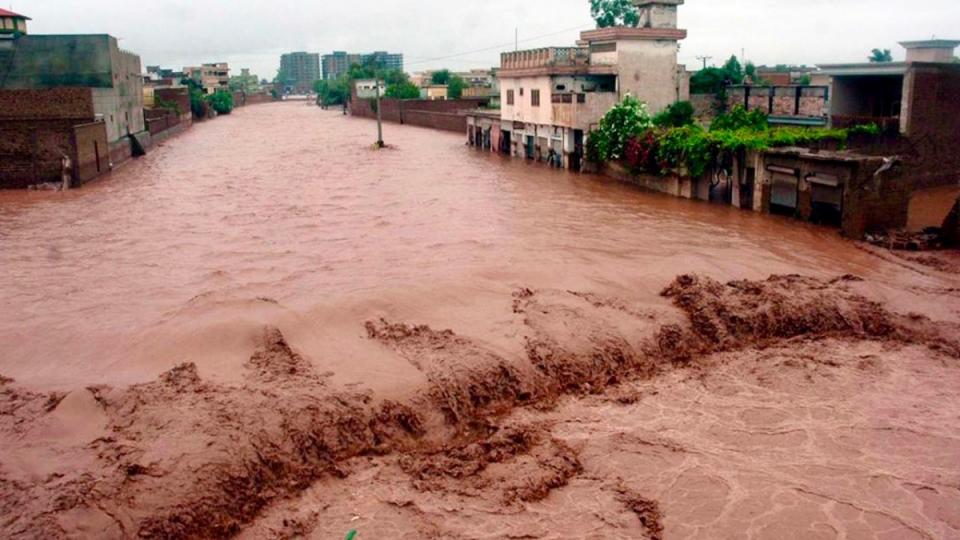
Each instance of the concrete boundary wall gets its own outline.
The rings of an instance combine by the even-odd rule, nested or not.
[[[383,120],[387,122],[412,125],[460,133],[466,133],[467,124],[465,112],[476,109],[489,102],[489,98],[472,98],[470,99],[435,101],[427,100],[407,100],[385,99],[381,100],[381,115]],[[377,115],[373,100],[354,98],[350,105],[351,115],[359,117],[375,119]]]

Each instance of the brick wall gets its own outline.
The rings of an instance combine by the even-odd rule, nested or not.
[[[176,104],[178,112],[182,115],[190,115],[190,103],[189,92],[187,88],[155,88],[154,93],[155,101],[162,101],[166,103],[172,103]]]
[[[415,125],[461,133],[466,133],[466,118],[461,112],[475,109],[488,102],[487,98],[473,98],[469,99],[439,101],[423,100],[407,100],[385,99],[381,100],[381,118],[387,122]],[[367,118],[376,118],[376,112],[372,105],[374,101],[355,98],[351,101],[350,110],[352,115]]]
[[[715,118],[720,107],[721,103],[715,94],[690,94],[690,101],[694,109],[695,118],[701,122],[709,121]]]
[[[0,120],[10,118],[29,119],[61,119],[65,118],[82,120],[92,122],[95,116],[91,88],[80,88],[60,87],[62,88],[39,89],[0,90]]]
[[[75,145],[74,162],[74,180],[76,185],[80,185],[109,170],[109,161],[108,157],[109,147],[107,139],[106,127],[103,122],[96,122],[74,126],[74,141]]]
[[[748,110],[758,109],[774,116],[826,117],[828,113],[828,87],[810,86],[805,87],[791,86],[759,87],[734,86],[727,89],[727,105],[728,109],[738,106],[747,106]],[[797,109],[797,92],[800,92],[799,111]]]
[[[404,111],[404,120],[406,124],[447,131],[462,133],[466,133],[466,118],[463,114],[457,113],[452,113],[428,111]]]
[[[905,140],[899,149],[904,158],[905,167],[917,187],[930,187],[960,183],[960,128],[960,65],[914,64],[906,76],[905,108],[908,118],[905,127]]]
[[[74,122],[69,120],[24,120],[20,121],[6,120],[0,123],[0,188],[9,189],[22,189],[34,184],[61,181],[61,159],[63,155],[74,156],[72,139]]]
[[[268,103],[275,101],[271,94],[260,93],[262,94],[248,94],[246,97],[246,104],[248,105]]]

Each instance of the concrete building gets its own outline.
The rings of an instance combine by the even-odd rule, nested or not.
[[[403,54],[393,53],[389,53],[385,51],[376,51],[372,53],[362,55],[361,62],[365,64],[373,64],[387,70],[394,70],[403,71],[404,67],[404,59]]]
[[[960,40],[929,40],[904,42],[900,44],[907,50],[906,62],[840,64],[819,65],[822,74],[831,77],[831,123],[838,128],[856,124],[871,122],[879,124],[888,131],[909,134],[911,130],[911,117],[912,87],[919,71],[948,71],[957,64],[953,63],[954,52],[960,44]]]
[[[362,63],[362,55],[358,54],[349,54],[343,51],[336,51],[331,54],[323,55],[322,60],[322,75],[324,80],[332,80],[336,79],[341,75],[347,73],[352,65]]]
[[[353,54],[342,51],[336,51],[331,54],[322,56],[322,75],[324,80],[336,79],[341,75],[347,73],[352,65],[376,64],[384,69],[403,71],[404,65],[403,54],[397,54],[381,51],[365,54]]]
[[[448,85],[440,85],[428,84],[421,87],[420,98],[421,99],[432,101],[440,101],[448,99],[448,93],[449,89]]]
[[[240,75],[230,77],[229,85],[232,92],[241,92],[245,94],[253,94],[261,91],[259,78],[255,75],[252,75],[249,68],[242,68]]]
[[[229,64],[225,62],[217,63],[205,63],[197,67],[184,67],[183,71],[185,77],[191,79],[203,89],[206,94],[212,94],[218,91],[229,91],[230,71]]]
[[[686,37],[686,31],[677,28],[677,9],[685,0],[633,0],[641,14],[641,26],[637,28],[617,27],[584,31],[576,47],[553,47],[505,53],[501,55],[501,64],[499,73],[501,112],[501,141],[494,141],[491,146],[508,149],[509,154],[578,170],[583,160],[585,137],[606,112],[628,94],[646,102],[653,115],[675,102],[689,98],[689,81],[684,67],[677,63],[678,43]],[[478,126],[479,118],[468,117],[468,126]]]
[[[116,38],[108,35],[22,35],[0,48],[0,89],[44,89],[64,87],[89,88],[95,115],[105,122],[109,144],[115,145],[124,140],[129,133],[135,135],[145,132],[143,112],[143,87],[142,70],[139,56],[119,48]]]
[[[0,8],[0,34],[27,34],[27,22],[30,18],[5,9]]]
[[[319,53],[293,52],[281,56],[280,69],[286,79],[282,82],[285,86],[285,92],[299,94],[308,94],[313,92],[313,86],[314,82],[321,79],[322,75],[320,64],[320,57]]]

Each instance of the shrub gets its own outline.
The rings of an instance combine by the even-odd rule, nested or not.
[[[629,95],[616,105],[601,119],[597,136],[599,157],[604,161],[619,160],[623,159],[627,142],[653,126],[652,121],[647,111],[646,104]]]
[[[711,124],[711,131],[748,129],[760,131],[768,129],[769,125],[767,115],[761,110],[757,109],[747,112],[743,106],[738,105],[729,112],[725,114],[718,115]]]
[[[232,112],[234,105],[232,93],[224,91],[218,91],[206,98],[212,108],[219,114],[229,114]]]
[[[640,136],[632,138],[627,144],[625,151],[625,161],[628,167],[634,172],[644,171],[653,174],[659,174],[661,171],[661,164],[659,154],[659,139],[658,132],[652,129],[646,131]]]
[[[693,124],[695,111],[693,105],[688,101],[680,101],[672,104],[653,118],[654,125],[658,127],[681,127]]]

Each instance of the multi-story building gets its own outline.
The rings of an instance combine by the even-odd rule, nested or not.
[[[362,63],[367,64],[372,64],[387,70],[396,70],[403,71],[404,65],[403,54],[389,53],[385,51],[376,51],[372,53],[362,55]]]
[[[238,91],[247,94],[252,94],[260,91],[260,83],[258,78],[256,75],[252,75],[249,68],[241,68],[241,75],[230,77],[230,87],[232,91]]]
[[[281,55],[281,70],[285,80],[281,81],[285,86],[285,90],[297,94],[307,94],[312,92],[313,83],[321,78],[320,55],[316,53],[298,52]]]
[[[108,35],[22,35],[8,44],[9,48],[0,48],[0,89],[45,89],[61,87],[75,87],[92,88],[93,112],[106,123],[108,139],[113,144],[128,135],[144,132],[143,107],[143,80],[140,56],[120,49],[116,38]]]
[[[230,69],[228,63],[224,62],[217,63],[205,63],[198,67],[184,67],[183,71],[185,77],[191,79],[203,89],[206,94],[212,94],[222,90],[229,90]]]
[[[322,56],[322,73],[324,81],[338,78],[342,74],[347,73],[352,65],[359,64],[374,64],[384,69],[403,71],[404,63],[402,54],[395,54],[381,51],[365,54],[352,54],[342,51],[336,51],[331,54]]]
[[[343,51],[336,51],[331,54],[322,56],[322,74],[324,80],[330,80],[337,79],[340,75],[348,72],[351,66],[362,62],[362,55],[356,54],[349,54]]]
[[[584,155],[585,137],[607,111],[628,94],[645,102],[653,115],[677,101],[689,99],[689,80],[684,67],[677,63],[678,42],[686,37],[686,31],[677,28],[677,9],[685,0],[633,0],[641,15],[641,27],[612,27],[581,32],[581,39],[576,47],[553,47],[505,53],[501,55],[499,76],[501,100],[500,140],[492,143],[494,147],[518,156],[550,162],[559,166],[579,169]],[[473,131],[488,118],[468,118]]]
[[[28,35],[23,31],[0,35],[0,188],[20,188],[40,183],[70,179],[75,183],[82,183],[143,149],[149,141],[143,113],[143,79],[139,57],[118,47],[117,39],[108,35]]]

